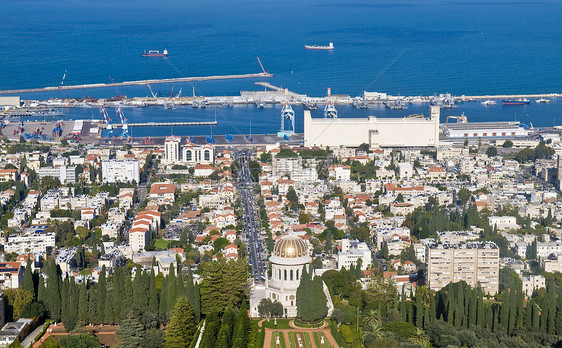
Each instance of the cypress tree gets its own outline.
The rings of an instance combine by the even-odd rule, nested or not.
[[[477,319],[477,292],[475,289],[471,289],[469,293],[469,301],[468,306],[469,304],[468,314],[467,327],[472,328],[476,327]]]
[[[458,288],[457,302],[456,306],[455,317],[455,321],[454,323],[455,327],[460,327],[462,326],[465,319],[465,315],[464,311],[465,307],[464,294],[463,287],[464,283],[462,282],[457,284],[456,284]]]
[[[105,298],[107,295],[106,271],[105,265],[104,265],[99,275],[98,283],[96,289],[96,302],[97,308],[96,324],[100,324],[104,323],[105,309],[105,302],[106,304]]]
[[[123,315],[129,312],[133,307],[133,286],[130,272],[126,269],[124,269],[123,274],[123,286],[124,292],[123,303],[121,309],[121,315]]]
[[[40,275],[39,278],[37,293],[37,301],[47,305],[46,300],[46,290],[45,283],[43,275]]]
[[[228,347],[232,346],[232,341],[231,341],[234,322],[234,315],[232,309],[229,309],[224,313],[221,324],[216,343],[216,347]]]
[[[179,296],[186,293],[186,290],[183,277],[183,273],[180,268],[178,271],[177,277],[176,280],[176,295]],[[187,296],[188,298],[189,301],[189,296]]]
[[[236,323],[234,329],[232,341],[232,347],[247,347],[247,337],[249,326],[248,308],[245,300],[243,300],[239,311]]]
[[[194,284],[194,289],[193,300],[194,306],[193,306],[195,314],[196,320],[198,323],[201,319],[201,302],[200,295],[199,286],[196,282],[196,284]]]
[[[94,324],[98,323],[97,322],[97,310],[98,308],[96,299],[97,297],[96,287],[91,287],[88,292],[88,322]]]
[[[511,335],[515,329],[517,310],[516,297],[514,292],[513,291],[510,293],[509,314],[508,318],[507,331],[509,335]]]
[[[402,321],[406,321],[406,311],[405,294],[404,287],[402,287],[401,301],[400,304],[400,312],[402,320]]]
[[[87,286],[84,282],[80,286],[79,300],[78,307],[78,318],[81,325],[86,325],[88,322],[88,297]]]
[[[515,324],[515,328],[518,329],[522,329],[523,327],[523,322],[525,314],[524,308],[523,303],[524,305],[524,298],[522,290],[518,290],[516,298],[516,310],[517,314]]]
[[[170,321],[166,330],[164,348],[180,348],[189,347],[190,344],[196,331],[195,319],[193,311],[186,296],[180,296],[178,299],[172,311]]]
[[[422,296],[419,290],[419,288],[417,292],[416,290],[416,316],[415,323],[416,327],[421,328],[423,327],[423,307]]]
[[[167,313],[168,305],[168,278],[166,277],[167,278],[163,278],[161,289],[160,296],[159,310],[161,314],[165,314]]]
[[[167,287],[168,292],[168,296],[167,300],[168,302],[168,306],[167,311],[170,313],[177,299],[176,286],[176,284],[175,267],[173,267],[173,263],[170,263],[168,278],[168,283],[167,281],[168,289]]]
[[[304,266],[302,272],[300,282],[296,292],[297,314],[298,317],[304,320],[308,317],[309,310],[310,304],[309,298],[310,292],[310,278],[307,271],[306,266]]]
[[[533,304],[532,300],[531,300],[527,302],[525,309],[525,313],[524,324],[526,329],[529,330],[532,328],[532,308]]]
[[[112,324],[116,322],[115,316],[114,315],[113,300],[112,291],[110,291],[106,294],[105,301],[105,308],[104,319],[104,323],[108,324]]]
[[[48,278],[46,288],[46,299],[49,311],[50,317],[56,321],[60,321],[61,317],[61,279],[58,267],[55,263],[55,261],[53,261],[48,264],[47,269]]]
[[[156,287],[155,276],[154,270],[152,269],[149,276],[149,309],[148,307],[149,312],[153,313],[157,313],[159,308],[157,307],[159,306],[158,299],[158,295]]]
[[[536,302],[533,300],[531,300],[532,314],[532,327],[534,330],[538,330],[540,326],[540,317],[539,310],[538,310]]]
[[[429,320],[430,322],[435,320],[437,319],[436,310],[436,304],[435,297],[436,296],[432,295],[430,297],[430,303]],[[427,325],[426,323],[425,325]]]
[[[114,319],[117,323],[123,318],[124,314],[122,310],[123,305],[124,283],[123,275],[123,271],[122,267],[117,267],[114,274],[112,278],[113,290],[112,294],[113,300],[113,308]]]
[[[509,292],[504,293],[504,298],[501,304],[500,315],[499,321],[506,330],[508,328],[509,312],[511,296],[510,295],[511,291],[509,291],[510,289],[507,291]]]
[[[33,281],[33,276],[31,268],[32,268],[32,262],[31,258],[28,257],[27,262],[24,273],[21,288],[24,290],[29,291],[34,294],[33,295],[35,299],[37,294],[36,294]]]
[[[215,343],[219,332],[220,326],[219,317],[217,312],[211,312],[208,316],[207,314],[205,321],[206,325],[203,334],[200,346],[203,347],[215,347]]]
[[[557,306],[556,317],[557,315],[556,324],[556,333],[558,336],[562,336],[562,295],[560,294],[558,294],[557,299]]]

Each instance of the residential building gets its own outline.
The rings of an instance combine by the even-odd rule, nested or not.
[[[47,167],[39,168],[38,175],[40,179],[48,176],[53,177],[59,179],[61,184],[65,184],[69,183],[74,184],[76,181],[76,166],[60,166],[58,167]]]
[[[350,269],[351,265],[357,265],[358,260],[361,259],[361,271],[369,268],[372,262],[372,255],[371,251],[368,246],[365,242],[356,240],[342,239],[341,244],[341,249],[338,253],[337,257],[338,263],[338,269],[345,268]]]
[[[533,274],[527,277],[523,277],[521,278],[522,282],[522,289],[525,294],[527,297],[531,297],[533,293],[534,290],[542,288],[546,288],[545,279],[545,277],[541,275],[537,275]]]
[[[480,285],[485,293],[493,295],[498,292],[499,280],[499,248],[494,242],[473,242],[449,243],[436,242],[426,245],[426,261],[427,281],[431,289],[438,291],[451,282],[465,281],[468,285],[475,286]]]
[[[110,183],[122,182],[135,182],[138,184],[140,180],[139,161],[137,160],[111,160],[107,161],[102,161],[102,181]]]
[[[176,164],[180,162],[180,147],[181,137],[175,136],[169,136],[165,138],[164,151],[164,162],[167,164]]]

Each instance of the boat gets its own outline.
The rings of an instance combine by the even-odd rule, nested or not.
[[[407,107],[402,99],[398,99],[394,101],[388,101],[385,103],[385,107],[392,110],[405,110],[409,107]]]
[[[256,102],[256,105],[258,109],[264,109],[265,105],[266,104],[262,101],[260,100]]]
[[[550,101],[549,99],[541,98],[539,99],[538,100],[537,98],[536,103],[549,103]]]
[[[313,102],[309,102],[311,101],[304,103],[304,107],[309,110],[317,110],[318,108],[317,104]]]
[[[496,101],[492,100],[486,100],[482,102],[481,103],[481,104],[486,106],[491,105],[496,105],[497,103]]]
[[[508,100],[502,100],[503,105],[521,105],[530,104],[530,100],[525,98],[518,98],[520,99]]]
[[[312,45],[305,45],[305,49],[314,50],[333,50],[334,48],[334,46],[332,42],[330,42],[328,46]]]
[[[144,57],[166,57],[168,56],[168,52],[165,48],[161,54],[158,50],[151,50],[148,52],[146,52],[146,49],[142,55]]]

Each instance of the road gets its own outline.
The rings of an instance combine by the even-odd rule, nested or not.
[[[252,267],[252,275],[255,283],[264,283],[267,276],[264,257],[264,244],[262,239],[260,222],[254,194],[253,190],[254,186],[250,173],[249,164],[250,153],[247,149],[236,153],[236,159],[238,162],[238,183],[241,194],[243,208],[244,210],[243,217],[244,221],[249,261]]]

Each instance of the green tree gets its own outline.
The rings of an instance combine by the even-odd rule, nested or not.
[[[489,146],[486,151],[486,155],[489,157],[493,157],[497,156],[498,150],[497,152],[497,148],[493,146]]]
[[[34,298],[36,297],[34,285],[33,280],[33,275],[31,269],[32,262],[31,258],[28,258],[25,270],[21,287],[22,289],[30,292],[33,294]]]
[[[5,303],[6,309],[6,313],[9,320],[7,321],[15,321],[19,319],[21,315],[23,309],[33,301],[33,293],[29,291],[18,288],[14,289],[8,288],[4,290]]]
[[[201,277],[200,289],[200,293],[202,312],[206,314],[214,311],[219,312],[224,312],[227,308],[237,306],[243,298],[248,281],[248,271],[246,261],[242,259],[237,260],[221,260],[213,262],[207,262],[202,264],[199,269]]]
[[[144,328],[140,321],[138,317],[139,316],[138,312],[130,311],[126,317],[120,322],[119,330],[117,332],[117,336],[119,340],[119,346],[123,348],[130,348],[143,347],[144,339]]]
[[[196,331],[195,318],[192,308],[186,296],[180,296],[178,299],[173,309],[170,320],[166,330],[164,348],[172,348],[189,347],[190,344]]]
[[[511,148],[513,146],[513,142],[510,140],[506,140],[502,145],[503,148]]]
[[[307,272],[306,266],[303,267],[300,282],[296,292],[297,312],[297,316],[304,321],[315,321],[323,318],[327,316],[328,309],[327,308],[327,298],[323,291],[323,283],[321,277],[316,277],[312,278],[312,273]]]

